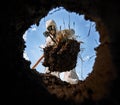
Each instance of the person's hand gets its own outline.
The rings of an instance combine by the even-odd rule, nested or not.
[[[43,32],[43,35],[46,37],[50,36],[49,35],[49,33],[50,32],[47,31]]]

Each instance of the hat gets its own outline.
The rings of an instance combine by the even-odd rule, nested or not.
[[[51,20],[46,21],[46,29],[50,26],[55,26],[56,29],[56,25],[55,21],[51,19]]]

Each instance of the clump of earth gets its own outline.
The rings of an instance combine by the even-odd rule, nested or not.
[[[80,50],[80,42],[76,41],[78,40],[68,39],[67,41],[61,42],[57,45],[55,46],[48,46],[44,48],[44,60],[42,64],[43,66],[48,67],[49,67],[49,70],[52,71],[57,71],[61,72],[68,71],[76,67],[78,54]]]

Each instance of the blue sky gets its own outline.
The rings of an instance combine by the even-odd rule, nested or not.
[[[92,70],[93,65],[96,57],[96,53],[94,49],[95,47],[99,46],[100,42],[99,41],[99,34],[96,30],[95,27],[95,23],[88,20],[87,21],[84,19],[84,15],[80,15],[75,13],[76,12],[69,12],[67,11],[62,7],[58,8],[56,8],[50,11],[47,16],[41,19],[39,23],[39,26],[36,26],[35,24],[31,26],[30,27],[24,34],[23,37],[26,43],[25,42],[26,47],[23,55],[25,59],[31,61],[31,63],[30,67],[32,67],[42,55],[43,54],[43,50],[40,47],[45,44],[45,38],[43,34],[43,33],[45,30],[45,22],[50,19],[56,20],[55,21],[57,25],[58,30],[59,30],[61,25],[61,29],[68,28],[69,28],[69,24],[71,29],[72,27],[75,31],[75,35],[77,36],[77,40],[79,41],[83,41],[84,43],[80,45],[81,52],[80,50],[79,55],[81,55],[83,61],[78,57],[76,69],[78,75],[80,80],[81,80],[85,79]],[[45,67],[42,64],[42,60],[36,68],[36,70],[42,73],[44,73],[44,71]],[[90,29],[90,34],[89,32]],[[91,30],[90,28],[91,26]]]

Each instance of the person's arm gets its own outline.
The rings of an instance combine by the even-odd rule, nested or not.
[[[46,45],[46,47],[52,45],[54,45],[54,43],[50,37],[48,36],[46,39],[45,47]]]

